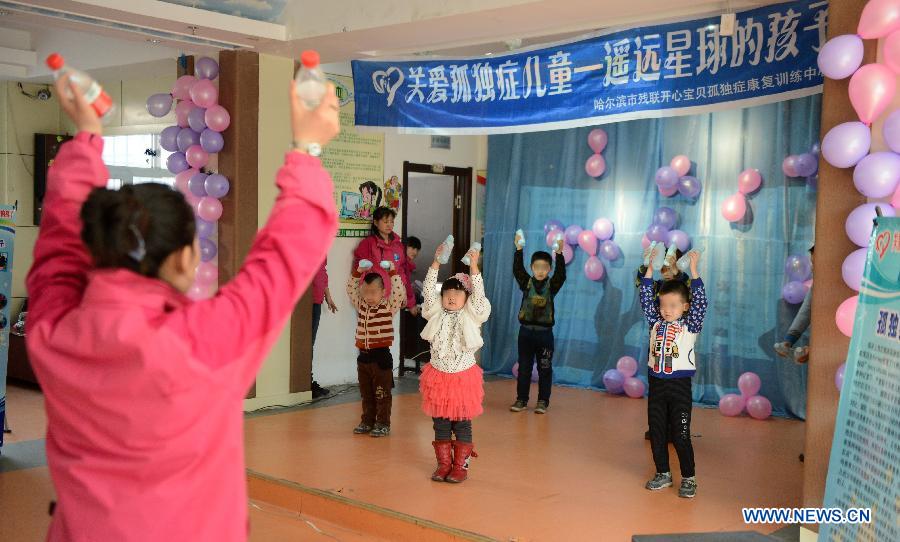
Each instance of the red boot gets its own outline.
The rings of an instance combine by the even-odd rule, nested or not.
[[[438,465],[431,478],[434,481],[438,481],[443,482],[451,470],[452,454],[451,441],[447,440],[443,440],[439,441],[434,441],[433,444]]]
[[[454,455],[452,469],[450,473],[445,479],[446,482],[455,483],[460,483],[466,480],[469,460],[470,457],[477,457],[477,453],[474,450],[474,444],[470,443],[466,443],[454,440],[452,443]]]

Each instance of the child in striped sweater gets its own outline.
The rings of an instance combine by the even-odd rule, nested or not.
[[[383,275],[367,267],[360,267],[353,272],[347,284],[347,291],[358,314],[356,334],[356,345],[359,350],[357,363],[360,391],[362,398],[362,422],[353,430],[354,434],[369,434],[373,437],[384,437],[390,435],[390,419],[392,402],[393,372],[393,361],[390,349],[394,339],[393,317],[403,306],[406,296],[406,290],[393,262],[381,262],[386,264],[391,283],[390,297],[385,299],[385,285]]]

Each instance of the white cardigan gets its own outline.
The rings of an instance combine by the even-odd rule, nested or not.
[[[438,270],[430,267],[423,288],[424,299],[422,315],[429,321],[420,336],[431,343],[431,366],[444,373],[458,373],[466,370],[476,364],[474,353],[483,346],[480,326],[487,321],[491,311],[491,305],[485,295],[483,279],[481,274],[471,277],[472,291],[464,307],[457,311],[448,311],[442,308],[440,295],[436,290]]]

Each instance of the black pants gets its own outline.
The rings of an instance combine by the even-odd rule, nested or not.
[[[452,421],[447,418],[433,418],[433,425],[435,433],[435,441],[451,440],[451,433],[456,435],[456,440],[461,442],[472,443],[472,424],[471,420],[466,420]]]
[[[682,478],[695,476],[694,455],[691,440],[691,430],[690,425],[692,405],[691,378],[662,379],[649,375],[648,417],[652,455],[658,473],[670,472],[667,437],[670,437],[678,456]]]
[[[518,355],[519,368],[517,384],[517,400],[528,403],[530,390],[532,373],[535,361],[537,363],[539,380],[538,400],[549,402],[552,384],[552,361],[554,350],[554,337],[552,328],[536,329],[521,326],[518,338]]]
[[[319,326],[321,316],[322,308],[322,304],[314,303],[312,306],[312,336],[313,358],[314,356],[314,351],[317,333]],[[311,380],[314,381],[315,380],[312,374],[312,368],[311,370]]]
[[[369,350],[360,350],[357,363],[360,392],[362,399],[362,423],[368,425],[377,423],[390,426],[391,420],[393,376],[392,372],[393,362],[389,348],[380,348]]]

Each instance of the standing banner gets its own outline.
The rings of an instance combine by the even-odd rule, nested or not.
[[[329,80],[335,85],[340,104],[340,117],[341,133],[324,150],[321,158],[323,166],[331,174],[335,189],[334,195],[340,223],[338,237],[364,237],[369,234],[373,211],[379,206],[389,205],[393,196],[399,197],[394,186],[388,186],[383,177],[384,167],[384,136],[380,134],[360,134],[354,127],[354,95],[352,78],[328,74]]]
[[[578,41],[548,45],[502,55],[464,59],[421,59],[405,61],[357,60],[352,62],[357,107],[355,113],[357,127],[404,133],[472,134],[520,132],[578,127],[642,118],[695,114],[723,108],[746,107],[801,97],[821,92],[823,77],[817,66],[817,53],[826,40],[827,0],[798,0],[737,13],[735,30],[727,36],[720,31],[720,16],[604,32]]]
[[[6,384],[9,347],[10,317],[10,302],[12,294],[12,283],[13,253],[16,229],[15,215],[17,207],[8,205],[0,205],[0,429],[4,428],[6,412]],[[0,430],[0,448],[3,444],[3,432]]]
[[[871,521],[858,523],[827,523],[820,527],[819,539],[823,541],[842,540],[900,541],[900,517],[898,513],[898,499],[900,495],[900,352],[900,229],[900,218],[880,217],[877,222],[868,251],[842,389],[830,459],[824,501],[824,508],[871,508]]]

